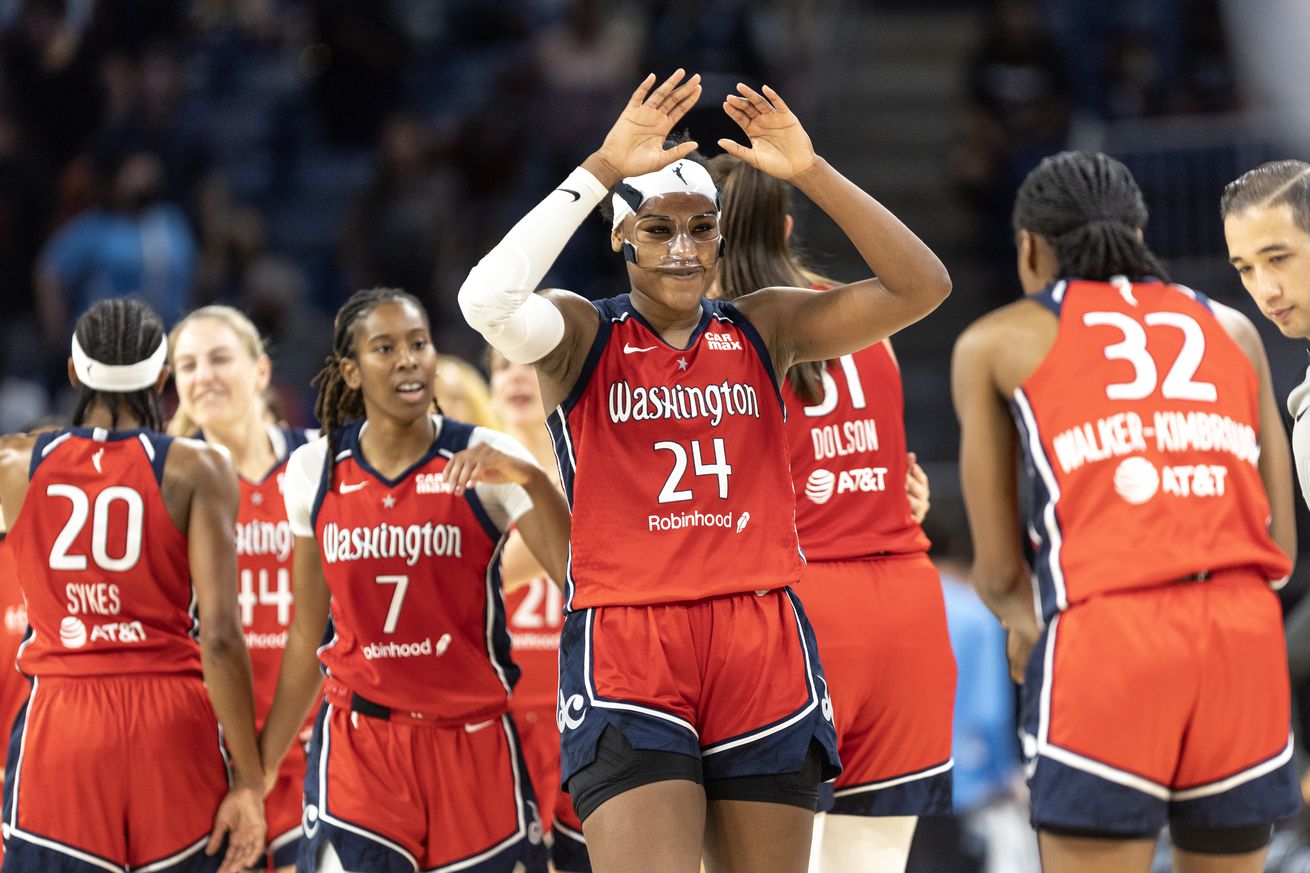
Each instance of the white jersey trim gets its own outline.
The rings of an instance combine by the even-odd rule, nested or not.
[[[1055,509],[1062,495],[1057,481],[1045,452],[1032,408],[1022,388],[1017,388],[1014,393],[1015,405],[1019,409],[1028,440],[1028,444],[1033,464],[1047,489],[1049,499],[1041,509],[1045,530],[1050,546],[1048,566],[1053,581],[1057,609],[1062,611],[1068,608],[1066,583],[1061,564],[1063,539]]]
[[[933,777],[951,771],[955,765],[952,757],[943,764],[918,772],[874,783],[870,783],[845,789],[834,791],[834,797],[842,797],[874,791],[883,790],[916,781]]]

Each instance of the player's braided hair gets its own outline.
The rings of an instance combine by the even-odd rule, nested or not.
[[[786,227],[789,210],[789,185],[754,168],[733,156],[723,154],[710,160],[710,169],[721,190],[720,228],[726,242],[725,251],[718,261],[719,297],[729,301],[763,288],[779,286],[790,287],[830,286],[838,283],[811,271],[788,239]],[[810,361],[792,365],[787,374],[792,387],[800,397],[813,404],[821,400],[826,361]]]
[[[165,336],[163,321],[148,304],[136,298],[111,298],[98,303],[79,318],[75,328],[75,336],[83,351],[94,360],[109,365],[131,365],[147,359],[158,349]],[[120,414],[127,413],[133,416],[141,427],[163,432],[164,423],[159,394],[154,386],[130,392],[98,391],[83,385],[72,419],[73,426],[81,426],[94,403],[102,403],[111,413],[111,428],[117,428]]]
[[[1310,233],[1310,163],[1294,160],[1281,160],[1263,164],[1247,172],[1226,186],[1221,197],[1221,217],[1226,220],[1230,215],[1238,214],[1252,207],[1290,205],[1295,225],[1304,232]]]
[[[315,409],[315,415],[328,439],[328,451],[329,487],[337,451],[334,431],[350,421],[364,417],[365,409],[362,392],[349,386],[342,375],[340,364],[345,359],[357,359],[354,344],[354,330],[359,321],[381,303],[396,300],[410,303],[426,316],[426,311],[417,298],[401,289],[380,287],[356,292],[342,305],[335,317],[332,351],[311,384],[319,389]]]
[[[1149,216],[1141,192],[1128,169],[1120,162],[1100,152],[1070,151],[1048,157],[1026,177],[1017,195],[1013,215],[1013,227],[1041,235],[1054,247],[1060,275],[1104,282],[1119,274],[1136,281],[1150,276],[1170,281],[1163,265],[1138,237]]]

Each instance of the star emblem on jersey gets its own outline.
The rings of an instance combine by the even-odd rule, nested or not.
[[[262,492],[253,492],[251,495],[251,503],[255,506],[262,506],[264,499]]]
[[[683,357],[678,360],[679,371],[684,371],[688,368],[689,364],[685,357]]]
[[[384,507],[389,509],[394,507],[396,502],[393,496],[389,493],[383,498],[382,503]]]

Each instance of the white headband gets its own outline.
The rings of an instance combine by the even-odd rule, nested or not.
[[[147,359],[128,365],[109,365],[87,356],[74,333],[71,346],[71,355],[76,375],[81,383],[92,390],[114,393],[126,393],[154,386],[166,361],[167,353],[166,337],[162,337],[156,350]]]
[[[613,227],[618,227],[626,215],[635,213],[642,203],[653,197],[671,193],[692,193],[702,195],[713,201],[717,210],[719,202],[718,191],[708,171],[701,164],[683,159],[654,172],[622,180],[612,198],[614,216]]]

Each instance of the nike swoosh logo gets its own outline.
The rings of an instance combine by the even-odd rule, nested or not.
[[[364,488],[368,483],[365,481],[349,485],[345,483],[341,483],[339,487],[339,494],[349,494]]]
[[[474,724],[465,724],[464,727],[465,731],[470,734],[478,732],[496,723],[497,719],[492,719],[486,721]]]
[[[556,190],[569,194],[571,194],[573,198],[573,202],[576,202],[580,200],[580,193],[570,189],[560,188]]]
[[[623,350],[625,354],[630,354],[638,352],[646,352],[656,349],[654,346],[645,348],[635,347],[626,343]]]

